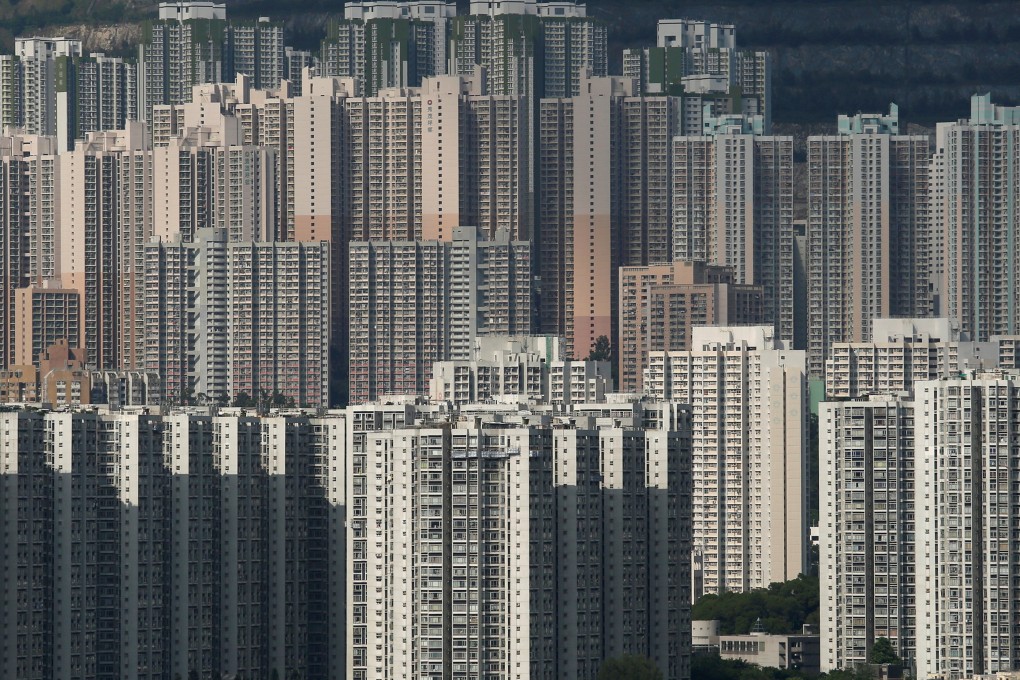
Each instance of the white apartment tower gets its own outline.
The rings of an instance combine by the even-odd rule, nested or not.
[[[74,81],[73,59],[82,56],[82,41],[62,37],[54,38],[31,37],[15,39],[15,53],[21,65],[21,126],[30,134],[54,136],[58,139],[58,147],[61,152],[72,147],[75,136],[73,115],[75,90],[70,86]]]
[[[79,411],[56,413],[18,411],[0,414],[0,507],[6,520],[0,531],[0,572],[9,575],[0,584],[0,672],[6,677],[39,680],[50,677],[115,677],[148,680],[196,674],[200,676],[288,677],[293,674],[335,680],[345,677],[345,511],[346,427],[342,412],[314,418],[297,415],[260,418],[240,415],[115,413]]]
[[[871,319],[890,317],[924,317],[932,314],[932,295],[928,213],[929,138],[925,135],[900,135],[897,107],[892,104],[889,115],[840,116],[838,134],[808,138],[808,263],[808,349],[811,375],[822,377],[829,348],[833,343],[870,341]]]
[[[694,107],[684,119],[692,122],[701,119],[700,109],[706,105],[720,109],[714,113],[761,115],[766,133],[770,131],[772,102],[771,89],[772,60],[769,52],[737,49],[735,27],[730,24],[720,24],[688,19],[663,19],[658,22],[656,47],[627,49],[623,53],[623,76],[638,80],[640,91],[646,94],[673,94],[684,98],[685,111],[690,107]],[[699,134],[694,129],[687,134]]]
[[[981,674],[1015,670],[1020,662],[1020,635],[1012,624],[1020,610],[1020,586],[1013,577],[1013,567],[1019,556],[1014,534],[1020,491],[1008,481],[1017,475],[1020,446],[1020,387],[1015,376],[979,374],[967,379],[919,384],[915,399],[915,537],[917,640],[915,657],[919,676],[939,676],[954,680]]]
[[[996,368],[1017,369],[1015,348],[1018,338],[1014,336],[998,336],[985,343],[959,341],[958,324],[948,319],[873,319],[872,342],[834,343],[826,363],[826,398],[831,399],[861,399],[869,395],[912,393],[916,382],[958,376],[961,370],[991,369]]]
[[[972,97],[970,118],[953,123],[940,123],[937,128],[935,155],[932,164],[932,229],[944,236],[940,276],[940,295],[943,301],[943,314],[959,320],[963,334],[973,340],[985,341],[995,335],[1020,334],[1020,317],[1016,305],[1017,273],[1013,235],[1020,226],[1020,218],[1015,199],[1020,183],[1020,156],[1015,151],[1020,135],[1020,107],[993,106],[988,95]]]
[[[1018,419],[1020,412],[1020,376],[1013,371],[966,371],[959,377],[917,382],[913,396],[873,396],[869,401],[823,403],[820,418],[821,444],[821,528],[822,671],[865,663],[876,638],[889,637],[900,656],[916,667],[917,677],[940,677],[953,680],[1014,670],[1020,662],[1014,621],[1020,605],[1020,589],[1010,574],[1018,553],[1011,535],[1019,492],[1007,481],[1017,475]]]
[[[247,242],[229,244],[227,255],[229,314],[228,327],[232,329],[230,357],[230,389],[233,394],[245,393],[254,399],[263,394],[277,395],[296,406],[326,406],[331,402],[329,388],[331,376],[330,345],[332,338],[330,248],[323,242]]]
[[[611,423],[581,417],[575,424],[513,420],[498,425],[462,420],[415,424],[408,409],[382,426],[373,407],[352,407],[349,451],[350,569],[348,620],[350,677],[465,678],[475,677],[514,678],[595,677],[603,659],[628,653],[649,656],[668,679],[689,676],[686,556],[689,552],[689,449],[684,412],[679,409],[661,430],[645,430],[629,422]]]
[[[704,594],[763,588],[774,582],[792,579],[807,570],[808,504],[806,478],[808,467],[807,417],[808,409],[804,351],[784,350],[771,327],[695,327],[690,352],[651,352],[643,383],[650,398],[692,405],[694,498],[693,531],[695,566],[695,601]]]
[[[674,260],[701,261],[731,267],[738,283],[763,286],[765,317],[775,324],[778,338],[788,345],[792,344],[794,333],[794,312],[793,141],[792,137],[764,135],[764,120],[760,117],[724,116],[705,119],[703,133],[676,137],[672,143],[673,166],[672,171],[672,255]]]
[[[295,406],[321,407],[329,404],[329,348],[332,337],[331,250],[326,242],[229,242],[223,229],[200,229],[194,241],[152,242],[145,247],[145,366],[163,378],[165,400],[175,404],[277,399]]]
[[[918,593],[922,588],[914,568],[921,556],[915,553],[915,541],[922,535],[918,528],[919,505],[915,500],[921,471],[916,467],[914,453],[916,427],[913,404],[904,398],[880,395],[864,401],[822,403],[820,411],[820,551],[822,669],[851,668],[868,661],[873,641],[881,636],[891,640],[901,658],[911,660],[916,646],[915,636],[924,632],[917,627]],[[929,497],[923,502],[930,508],[939,501]]]

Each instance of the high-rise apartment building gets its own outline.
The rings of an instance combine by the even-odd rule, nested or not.
[[[126,366],[137,368],[137,328],[139,311],[136,267],[139,262],[141,244],[151,236],[151,190],[142,183],[153,181],[144,126],[136,123],[119,132],[93,133],[72,150],[59,156],[58,178],[54,191],[59,198],[55,225],[51,234],[44,230],[38,243],[40,275],[59,278],[63,287],[78,290],[82,315],[82,346],[90,363],[101,369],[115,370],[121,368],[120,348],[127,349]],[[126,337],[121,336],[120,319],[123,314],[127,322]],[[165,193],[165,201],[175,194]]]
[[[840,116],[838,134],[808,138],[809,342],[810,373],[817,378],[823,376],[828,349],[835,343],[870,341],[871,319],[889,317],[924,317],[932,314],[928,206],[929,138],[923,135],[900,135],[897,108],[892,105],[888,116],[872,115]]]
[[[288,81],[293,96],[300,96],[303,92],[303,84],[306,77],[306,69],[310,71],[311,76],[318,75],[319,58],[313,52],[286,47],[285,49],[283,78]]]
[[[935,157],[932,163],[932,229],[943,238],[943,250],[939,266],[941,313],[959,320],[961,333],[973,340],[984,341],[995,335],[1012,335],[1020,333],[1020,317],[1014,303],[1018,272],[1014,261],[1012,237],[1020,220],[1013,199],[1020,185],[1020,158],[1013,152],[1020,139],[1020,107],[994,106],[987,95],[972,97],[970,118],[953,123],[940,123],[937,128]]]
[[[81,348],[87,351],[90,363],[103,370],[138,369],[139,323],[143,311],[138,300],[141,245],[152,236],[153,188],[152,159],[143,125],[132,121],[121,131],[91,133],[86,140],[79,141],[73,150],[58,154],[55,137],[10,136],[2,143],[6,181],[14,183],[4,197],[10,209],[3,217],[14,241],[7,244],[8,252],[18,254],[8,271],[18,279],[7,292],[13,294],[13,288],[42,285],[46,281],[58,281],[61,287],[78,291],[81,314]],[[159,205],[168,205],[171,193]]]
[[[345,126],[349,141],[346,178],[352,240],[409,239],[450,240],[456,227],[470,223],[490,237],[503,228],[516,240],[528,240],[532,232],[534,181],[526,100],[519,96],[497,96],[486,94],[486,74],[477,68],[471,75],[427,78],[420,89],[384,90],[374,97],[350,98],[345,101]]]
[[[671,263],[670,141],[677,132],[678,100],[671,97],[635,97],[631,81],[617,77],[581,79],[581,95],[541,101],[538,150],[539,220],[541,230],[537,237],[541,291],[541,332],[566,337],[567,355],[585,358],[599,336],[607,336],[615,345],[618,290],[617,267]]]
[[[362,95],[374,96],[387,87],[418,87],[426,77],[445,74],[447,70],[447,45],[450,33],[450,22],[456,14],[456,4],[439,0],[367,0],[345,4],[344,19],[330,22],[321,47],[320,62],[323,76],[354,78]]]
[[[783,349],[771,327],[695,327],[691,349],[683,352],[652,352],[643,387],[652,399],[692,404],[694,592],[695,601],[705,593],[742,592],[795,578],[808,569],[808,503],[806,478],[808,473],[808,399],[805,352]]]
[[[767,322],[762,287],[737,284],[730,268],[700,262],[676,261],[671,264],[620,268],[619,341],[617,354],[621,389],[625,392],[638,392],[642,390],[643,375],[651,352],[683,351],[693,349],[691,341],[694,326],[760,325]]]
[[[452,21],[449,46],[450,74],[468,74],[481,65],[488,75],[488,92],[497,95],[523,95],[536,105],[540,98],[577,96],[583,93],[582,81],[586,74],[599,77],[608,75],[607,24],[588,16],[584,5],[567,0],[544,2],[533,0],[471,0],[468,14],[456,17]]]
[[[251,77],[256,86],[265,89],[278,87],[284,75],[285,53],[282,24],[262,18],[254,22],[227,21],[226,4],[200,1],[160,2],[157,20],[146,25],[138,55],[141,83],[138,114],[146,120],[151,120],[153,106],[188,102],[191,98],[193,86],[205,83],[232,82],[238,73]]]
[[[1015,633],[1009,624],[1020,600],[1020,589],[1008,574],[1017,549],[1008,537],[1018,494],[1006,481],[1016,474],[1017,423],[1020,412],[1020,383],[1015,372],[965,372],[955,377],[916,383],[913,396],[873,396],[870,400],[826,403],[821,408],[821,478],[820,560],[822,611],[822,670],[849,668],[867,661],[872,646],[879,636],[891,640],[898,655],[916,667],[917,676],[958,679],[1011,670],[1018,665]]]
[[[2,54],[0,58],[0,129],[20,126],[21,114],[22,76],[20,60],[14,55]]]
[[[969,379],[922,383],[915,394],[915,536],[919,539],[916,551],[916,663],[919,675],[960,678],[1015,669],[1020,663],[1017,632],[1007,623],[1020,606],[1020,585],[1013,579],[1008,565],[1017,559],[1017,548],[1010,536],[1020,498],[1020,490],[1006,481],[1017,476],[1017,455],[1020,450],[1020,387],[1015,377],[978,374]]]
[[[74,128],[72,132],[74,139],[83,139],[91,132],[123,129],[128,121],[138,120],[138,68],[134,61],[95,53],[74,60],[75,79],[74,106]]]
[[[163,377],[165,399],[172,404],[276,399],[299,406],[324,406],[329,404],[331,321],[330,280],[330,248],[328,243],[271,243],[229,242],[223,229],[201,229],[191,241],[154,242],[145,247],[145,366]]]
[[[40,355],[61,339],[73,348],[80,347],[81,335],[80,328],[80,299],[78,291],[46,286],[19,288],[15,293],[15,315],[12,329],[15,340],[13,363],[20,365],[38,365]]]
[[[144,358],[146,370],[158,373],[163,380],[165,399],[170,403],[193,402],[202,398],[217,401],[229,400],[229,313],[226,236],[222,230],[201,229],[188,242],[182,238],[165,242],[155,241],[146,245],[144,251]]]
[[[84,138],[89,132],[122,129],[127,121],[137,119],[137,67],[133,61],[96,54],[83,56],[80,41],[63,38],[19,38],[16,42],[16,55],[0,55],[0,121],[4,126],[19,127],[29,133],[57,137],[60,152],[72,149],[76,140]]]
[[[762,286],[766,318],[776,326],[778,337],[789,346],[794,338],[794,314],[793,137],[764,135],[764,120],[759,117],[727,116],[707,119],[702,135],[677,137],[673,141],[673,259],[703,261],[732,268],[738,283]]]
[[[7,521],[0,530],[0,570],[13,576],[0,583],[0,674],[29,679],[102,675],[156,680],[167,677],[300,675],[335,680],[345,676],[345,510],[346,428],[342,413],[314,419],[300,416],[258,418],[230,415],[81,412],[51,413],[21,411],[0,414],[0,507]]]
[[[563,359],[561,339],[549,336],[509,337],[511,336],[475,336],[471,358],[436,362],[433,366],[433,376],[429,384],[429,398],[434,401],[448,401],[457,406],[491,401],[504,403],[568,405],[582,403],[602,403],[613,390],[611,364],[605,361],[575,361]]]
[[[297,406],[323,406],[340,399],[332,399],[329,391],[330,379],[336,377],[330,359],[330,345],[332,339],[330,249],[326,242],[246,242],[230,244],[227,254],[230,343],[230,384],[233,395],[245,393],[254,399],[264,394],[280,397]]]
[[[849,668],[868,661],[873,641],[879,637],[889,638],[903,659],[912,659],[915,646],[917,594],[922,588],[916,577],[915,565],[920,558],[917,549],[934,538],[918,534],[917,472],[914,455],[915,412],[907,398],[879,395],[864,401],[822,403],[820,411],[820,552],[822,669]],[[940,502],[937,496],[924,501],[930,506]]]
[[[623,55],[623,75],[638,81],[639,91],[645,94],[669,94],[684,98],[686,114],[690,103],[691,123],[698,119],[700,109],[707,105],[714,108],[713,115],[728,114],[761,115],[767,134],[771,126],[771,82],[772,60],[769,52],[737,49],[735,26],[687,19],[663,19],[657,23],[657,47],[625,49]],[[684,126],[684,134],[698,134],[698,130]]]
[[[157,680],[168,676],[393,677],[594,677],[605,659],[629,653],[650,658],[670,680],[690,678],[691,420],[686,407],[627,400],[579,406],[576,415],[524,412],[514,405],[480,423],[467,405],[463,416],[424,403],[372,404],[310,417],[297,411],[254,417],[235,409],[172,411],[153,416],[140,409],[0,412],[0,508],[7,520],[0,529],[0,571],[18,575],[0,582],[0,674],[32,680],[97,674]]]
[[[74,112],[76,105],[75,79],[73,61],[82,54],[81,41],[67,38],[17,38],[15,42],[15,54],[21,67],[21,109],[20,126],[29,134],[55,136],[60,151],[71,148],[75,137]]]
[[[29,183],[29,164],[23,153],[30,141],[22,136],[0,136],[0,367],[6,369],[9,364],[13,363],[15,335],[12,331],[15,311],[15,289],[28,285],[28,251],[30,247],[27,188]]]
[[[948,319],[873,319],[872,342],[848,343],[834,343],[826,363],[825,391],[828,399],[861,399],[871,395],[913,393],[915,382],[955,377],[965,370],[1017,369],[1017,336],[997,336],[984,343],[961,341],[957,323]]]
[[[286,55],[284,41],[284,28],[282,22],[271,21],[268,17],[259,17],[257,21],[248,22],[231,21],[225,34],[226,48],[222,81],[232,82],[239,73],[250,77],[254,86],[259,89],[268,90],[277,88],[285,77],[286,71]]]
[[[579,416],[571,423],[510,415],[498,426],[479,425],[470,417],[443,423],[424,424],[410,407],[388,414],[378,406],[350,407],[350,476],[348,553],[351,557],[348,612],[350,677],[467,678],[595,677],[604,659],[628,653],[649,657],[667,678],[689,678],[690,445],[688,416],[683,409],[659,405],[667,415],[658,427],[646,429],[636,420]]]
[[[512,241],[504,230],[488,240],[473,227],[459,227],[454,233],[452,241],[387,241],[351,242],[350,252],[350,403],[363,403],[387,394],[427,394],[433,362],[451,359],[470,359],[474,336],[487,334],[528,335],[531,330],[531,255],[528,241]]]

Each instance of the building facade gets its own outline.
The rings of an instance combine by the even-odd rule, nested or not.
[[[426,394],[433,362],[454,359],[470,359],[473,337],[486,334],[527,335],[531,333],[531,273],[530,244],[522,241],[511,241],[506,232],[497,232],[495,239],[486,239],[472,226],[455,229],[453,241],[386,241],[352,242],[350,252],[350,403],[363,403],[387,394]]]
[[[808,138],[808,177],[809,302],[808,335],[811,375],[822,377],[828,350],[833,343],[870,341],[870,322],[874,318],[931,316],[932,294],[928,216],[929,139],[923,135],[900,135],[897,108],[892,105],[889,115],[840,116],[838,135]]]
[[[784,350],[769,326],[694,328],[692,349],[681,352],[652,352],[643,387],[651,399],[692,404],[694,506],[694,601],[705,594],[764,588],[774,582],[794,579],[808,568],[808,509],[808,400],[804,351]]]
[[[794,337],[793,137],[765,136],[763,118],[728,117],[706,119],[704,131],[694,136],[680,136],[674,139],[672,184],[673,194],[673,259],[706,262],[731,268],[738,283],[762,286],[766,318],[774,324],[781,341],[791,345]]]
[[[689,454],[682,409],[657,430],[586,417],[563,427],[544,420],[527,424],[515,417],[495,428],[455,420],[442,425],[407,422],[411,409],[381,427],[376,408],[351,407],[350,455],[353,467],[349,543],[352,559],[349,586],[350,677],[474,677],[480,674],[498,678],[595,677],[603,659],[627,653],[648,656],[668,678],[688,678],[690,634],[686,557],[689,552]],[[392,484],[407,492],[393,496],[382,490]]]
[[[925,677],[962,678],[1011,670],[1017,666],[1015,633],[1008,624],[1020,596],[1004,565],[1016,558],[1012,542],[1001,538],[1011,524],[1015,490],[1005,485],[1015,466],[1015,429],[1020,406],[1017,373],[1001,371],[965,371],[954,377],[916,383],[912,394],[822,404],[820,417],[821,523],[822,671],[865,663],[877,637],[891,639],[898,655]]]
[[[579,96],[541,101],[539,115],[539,222],[541,230],[536,239],[540,264],[540,328],[543,333],[565,336],[568,356],[586,357],[599,336],[606,336],[615,347],[617,333],[618,267],[671,263],[670,141],[677,131],[678,101],[671,97],[635,97],[632,81],[617,77],[582,79]]]
[[[938,125],[936,137],[936,152],[932,161],[931,227],[944,238],[939,270],[937,274],[945,314],[960,321],[961,333],[973,340],[984,341],[995,335],[1013,335],[1019,332],[1020,324],[1013,300],[1017,273],[1013,258],[1014,245],[1009,235],[1014,233],[1020,218],[1013,200],[1020,181],[1020,159],[1014,151],[1020,137],[1020,108],[993,105],[989,96],[974,96],[971,101],[970,119]]]
[[[618,356],[621,390],[628,392],[638,392],[642,390],[643,376],[651,352],[682,351],[692,349],[692,333],[695,326],[759,325],[767,322],[762,287],[737,284],[730,268],[700,262],[676,261],[668,265],[620,268],[619,337]]]

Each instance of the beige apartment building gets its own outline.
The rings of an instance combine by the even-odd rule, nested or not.
[[[770,326],[732,327],[695,327],[691,349],[680,352],[651,352],[643,386],[649,398],[691,404],[693,429],[693,485],[694,601],[704,594],[765,588],[773,582],[790,580],[807,571],[808,561],[808,401],[805,352],[784,349]]]
[[[574,97],[542,100],[539,113],[539,171],[540,195],[539,218],[542,229],[536,240],[541,255],[540,328],[543,333],[565,336],[568,356],[585,358],[599,336],[607,336],[615,346],[617,333],[618,267],[671,263],[670,141],[677,132],[679,99],[671,97],[637,97],[631,80],[618,77],[587,77],[581,80],[581,93]]]
[[[916,384],[921,381],[956,377],[965,370],[1019,369],[1017,349],[1020,340],[1019,336],[995,336],[988,342],[960,341],[959,324],[948,319],[873,319],[872,342],[833,344],[826,362],[826,398],[831,399],[860,399],[871,395],[913,393]]]
[[[15,315],[13,331],[16,341],[13,363],[20,365],[38,365],[42,353],[51,346],[62,340],[72,347],[80,347],[81,333],[80,297],[78,291],[45,286],[18,289],[15,293]]]
[[[348,176],[344,179],[350,207],[350,232],[353,240],[450,240],[457,226],[474,225],[489,237],[504,228],[514,240],[528,240],[532,234],[534,193],[529,120],[524,97],[489,93],[489,75],[479,68],[461,76],[438,76],[424,79],[420,88],[382,90],[374,97],[349,98],[345,103],[345,124],[349,141]]]
[[[671,264],[642,267],[621,267],[619,271],[620,281],[618,365],[621,390],[628,392],[640,392],[643,388],[643,376],[651,351],[680,351],[692,349],[692,330],[697,326],[759,325],[767,322],[761,287],[738,284],[730,268],[697,262],[676,261]]]
[[[603,402],[614,387],[610,363],[603,361],[575,361],[563,359],[561,338],[547,336],[519,336],[475,336],[470,359],[435,362],[433,366],[433,376],[429,383],[429,398],[434,401],[447,401],[457,406],[479,403],[532,404],[568,406],[574,404]]]

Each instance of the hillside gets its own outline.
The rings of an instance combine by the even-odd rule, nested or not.
[[[991,91],[999,103],[1020,103],[1020,16],[1015,2],[998,0],[737,0],[678,2],[671,0],[588,0],[589,11],[612,25],[611,54],[618,63],[621,48],[654,42],[655,23],[659,17],[682,16],[735,23],[741,46],[769,49],[774,53],[775,120],[793,123],[829,123],[837,113],[886,109],[890,100],[899,103],[902,118],[924,124],[965,116],[971,93]],[[83,38],[89,48],[116,52],[125,50],[137,36],[137,26],[109,27],[112,21],[136,22],[155,13],[155,4],[129,0],[0,0],[0,44],[9,49],[15,35],[58,31]],[[318,44],[326,15],[338,12],[339,4],[325,0],[293,0],[285,4],[269,0],[230,3],[232,16],[268,15],[288,19],[291,45],[309,48]]]

